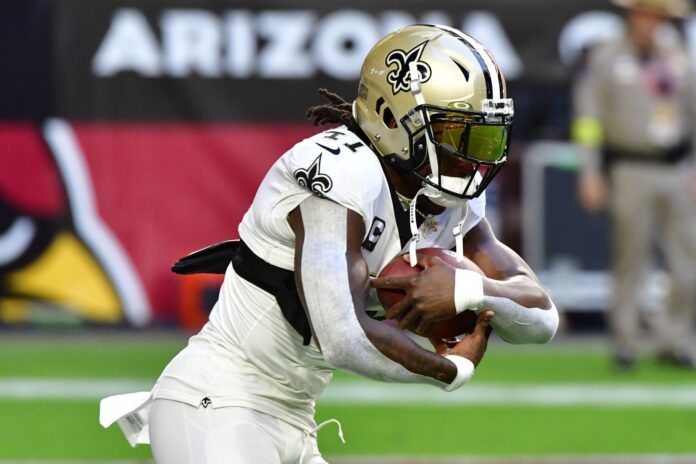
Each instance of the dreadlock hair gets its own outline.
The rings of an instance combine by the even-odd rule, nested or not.
[[[318,94],[327,98],[330,103],[314,106],[309,108],[306,113],[306,117],[311,120],[315,126],[319,126],[327,124],[335,124],[344,125],[350,130],[362,138],[365,137],[363,132],[360,128],[352,113],[352,104],[348,102],[338,95],[324,88],[319,88]]]

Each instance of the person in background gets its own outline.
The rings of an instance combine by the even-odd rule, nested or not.
[[[670,274],[672,285],[668,303],[655,325],[658,361],[691,368],[696,366],[692,347],[696,298],[696,173],[694,168],[693,139],[696,127],[696,81],[685,49],[674,29],[668,27],[669,21],[685,18],[693,9],[687,0],[613,0],[614,4],[626,10],[626,34],[593,49],[573,88],[574,112],[572,137],[582,150],[582,166],[578,187],[579,200],[586,211],[595,212],[607,209],[611,219],[615,287],[610,318],[617,367],[631,368],[635,363],[639,339],[639,303],[645,267],[650,263],[655,239],[662,250]]]

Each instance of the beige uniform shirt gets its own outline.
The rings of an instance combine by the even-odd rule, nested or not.
[[[625,37],[599,46],[591,53],[587,67],[580,75],[573,92],[575,119],[586,118],[597,120],[601,126],[602,144],[634,156],[638,159],[657,158],[694,135],[696,123],[696,87],[693,70],[683,47],[677,40],[661,43],[651,57],[642,60],[632,43]],[[598,145],[586,158],[585,168],[599,169]]]

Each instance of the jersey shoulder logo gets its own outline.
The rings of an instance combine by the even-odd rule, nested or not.
[[[315,194],[316,196],[321,197],[332,189],[333,183],[332,179],[328,175],[320,173],[321,165],[321,153],[307,169],[299,168],[294,172],[294,176],[300,186],[307,188]]]
[[[407,52],[397,49],[390,52],[387,56],[385,62],[388,68],[396,64],[396,68],[390,71],[387,76],[387,81],[391,84],[393,93],[396,94],[401,91],[407,91],[410,89],[411,79],[409,65],[414,61],[421,77],[421,82],[425,82],[429,80],[431,76],[431,67],[425,62],[419,60],[428,41],[424,41]]]

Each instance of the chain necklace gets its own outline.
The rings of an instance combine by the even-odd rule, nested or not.
[[[432,215],[427,215],[421,211],[416,207],[415,210],[418,215],[423,218],[426,229],[426,233],[428,231],[436,232],[438,229],[438,224]],[[403,195],[395,190],[396,194],[400,201],[403,207],[408,210],[410,204],[413,200]]]

